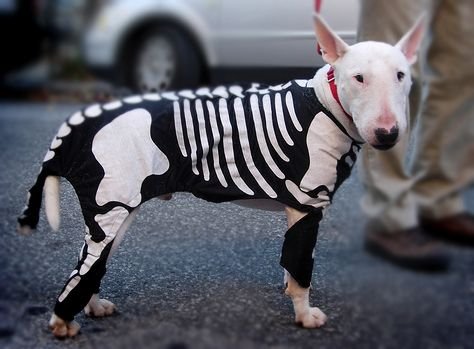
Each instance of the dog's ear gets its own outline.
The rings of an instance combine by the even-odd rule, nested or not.
[[[321,49],[322,57],[325,62],[332,64],[347,51],[349,47],[337,34],[332,31],[328,25],[322,18],[322,17],[315,13],[313,14],[315,34],[319,45]]]
[[[422,14],[418,19],[413,26],[400,40],[396,45],[405,55],[410,65],[413,64],[417,61],[417,56],[425,31],[425,27],[426,15]]]

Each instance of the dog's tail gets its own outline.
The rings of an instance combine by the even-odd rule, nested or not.
[[[60,224],[60,208],[59,199],[60,181],[58,176],[47,176],[45,183],[44,191],[45,199],[45,210],[47,219],[53,231],[58,231]]]
[[[45,201],[45,208],[47,219],[52,229],[56,232],[59,228],[60,222],[59,197],[59,177],[50,175],[49,175],[44,167],[37,178],[35,183],[28,193],[26,205],[21,215],[18,219],[18,231],[23,234],[29,234],[38,224],[41,205],[43,192],[44,189]]]

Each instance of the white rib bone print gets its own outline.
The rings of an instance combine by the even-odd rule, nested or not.
[[[257,137],[257,142],[264,158],[266,159],[267,163],[270,168],[278,178],[283,179],[286,177],[284,175],[273,159],[268,148],[266,141],[259,108],[258,101],[258,97],[255,95],[251,95],[250,100],[253,120],[255,124],[255,129]]]
[[[279,144],[273,126],[273,120],[272,115],[270,95],[263,95],[263,106],[264,110],[265,120],[266,127],[270,141],[273,147],[277,153],[284,161],[288,162],[289,158],[284,153]]]
[[[212,156],[213,158],[214,168],[219,181],[223,187],[229,187],[220,166],[218,145],[221,141],[221,137],[218,129],[216,115],[214,105],[208,100],[206,104],[208,109],[209,115],[209,121],[211,126],[213,141]]]
[[[279,179],[285,179],[284,174],[278,166],[269,148],[271,147],[280,158],[286,162],[290,160],[281,148],[283,144],[293,146],[294,142],[291,138],[288,126],[302,132],[302,128],[296,116],[291,92],[286,92],[284,101],[281,93],[269,94],[268,89],[259,90],[257,85],[252,85],[252,88],[244,92],[253,92],[249,97],[252,123],[246,118],[242,101],[243,91],[241,87],[233,86],[227,88],[220,86],[212,90],[205,88],[196,91],[196,95],[200,96],[213,97],[219,96],[217,111],[213,102],[209,100],[204,102],[200,99],[194,99],[195,95],[188,94],[186,99],[173,102],[174,114],[174,123],[177,140],[182,156],[191,159],[192,172],[208,181],[213,177],[218,179],[219,183],[224,187],[228,187],[228,181],[233,182],[243,193],[254,196],[254,192],[241,176],[243,170],[250,172],[258,185],[269,197],[276,198],[277,194],[265,178],[255,163],[252,152],[259,151],[266,162],[259,166],[267,166]],[[249,140],[249,134],[255,134],[258,147],[252,149]],[[237,163],[234,151],[238,151],[245,159],[244,164]],[[230,116],[232,112],[235,116],[237,127],[233,126]],[[284,112],[290,115],[291,122],[285,120]],[[239,97],[234,99],[227,99],[222,97],[232,95]],[[280,137],[276,135],[275,126],[279,131]],[[196,120],[193,124],[193,115],[196,115]],[[263,113],[259,110],[263,104]],[[238,145],[234,140],[238,136]],[[275,115],[273,115],[272,104],[274,107]],[[284,90],[282,85],[279,90]],[[224,158],[226,163],[221,163]],[[224,166],[228,171],[223,171]]]
[[[204,179],[209,182],[210,177],[210,173],[207,160],[207,156],[209,151],[209,144],[206,132],[205,125],[204,113],[202,104],[202,100],[196,100],[195,105],[196,112],[198,121],[198,126],[203,153],[202,158],[202,164]]]
[[[219,99],[219,113],[221,117],[221,121],[223,126],[223,139],[224,153],[228,168],[231,178],[240,190],[249,195],[254,195],[254,193],[248,186],[241,177],[238,169],[236,164],[233,147],[232,131],[232,125],[230,121],[228,112],[227,103],[225,99]]]
[[[246,124],[245,122],[237,123],[239,136],[242,146],[245,162],[249,170],[261,188],[272,198],[276,198],[277,196],[276,192],[274,191],[262,175],[256,166],[253,159],[250,149]],[[234,102],[234,108],[236,115],[243,116],[244,110],[241,99],[237,98]]]

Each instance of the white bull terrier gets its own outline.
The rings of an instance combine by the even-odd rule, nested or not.
[[[309,293],[318,225],[337,188],[349,174],[361,144],[365,142],[378,149],[389,149],[407,129],[407,97],[411,86],[410,67],[415,61],[423,30],[421,18],[396,46],[378,42],[364,42],[349,46],[329,28],[320,17],[314,16],[315,30],[326,64],[311,80],[296,80],[276,86],[264,86],[256,84],[138,95],[101,105],[96,104],[75,113],[61,126],[44,159],[41,171],[34,186],[30,189],[26,207],[19,219],[19,230],[25,233],[37,226],[44,186],[47,218],[54,230],[59,227],[59,176],[64,177],[72,184],[78,196],[85,222],[86,235],[77,266],[70,275],[57,300],[50,323],[54,335],[60,337],[75,337],[80,327],[73,317],[83,309],[90,316],[107,316],[114,312],[116,306],[98,295],[107,260],[117,247],[141,204],[154,197],[169,199],[174,192],[190,192],[199,197],[213,202],[234,201],[240,204],[286,212],[288,223],[282,250],[281,264],[285,270],[286,293],[293,301],[296,322],[307,328],[321,327],[327,318],[319,308],[309,306]]]

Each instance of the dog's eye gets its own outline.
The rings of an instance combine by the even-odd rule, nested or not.
[[[363,83],[364,82],[364,78],[363,77],[361,74],[358,74],[353,77],[360,83]]]
[[[400,71],[400,72],[397,73],[397,77],[399,81],[402,81],[404,79],[405,75],[405,73],[404,73]]]

